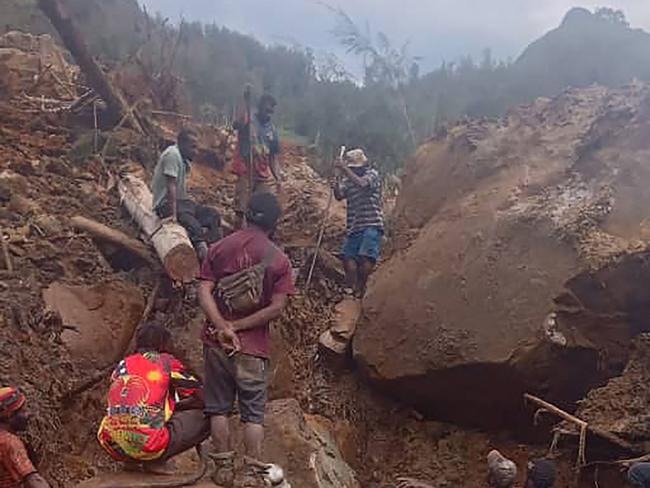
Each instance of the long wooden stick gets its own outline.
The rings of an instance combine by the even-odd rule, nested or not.
[[[308,275],[305,287],[305,293],[309,290],[315,267],[323,240],[327,222],[329,218],[330,209],[333,201],[334,194],[332,189],[330,189],[329,197],[319,232],[316,248],[312,261]],[[339,157],[339,160],[342,160],[346,150],[346,146],[341,146]]]
[[[644,452],[632,444],[626,441],[617,435],[599,428],[591,426],[585,421],[576,417],[557,407],[535,396],[528,394],[524,394],[525,399],[541,407],[542,409],[578,426],[580,428],[585,428],[591,433],[629,452],[642,454]]]
[[[152,264],[156,263],[150,252],[149,247],[140,241],[132,238],[122,232],[90,219],[80,216],[76,216],[71,219],[72,227],[86,232],[98,239],[116,245],[129,251],[147,263]]]

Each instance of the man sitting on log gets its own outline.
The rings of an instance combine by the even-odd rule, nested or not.
[[[190,199],[187,192],[187,177],[191,169],[191,162],[197,154],[197,139],[195,133],[188,129],[182,129],[177,135],[177,144],[171,145],[163,152],[155,169],[152,182],[153,200],[153,207],[158,216],[164,219],[170,218],[184,227],[200,259],[204,258],[207,253],[209,243],[217,241],[221,237],[220,222],[220,217],[217,211],[210,207],[199,205]],[[204,234],[204,227],[209,230]]]
[[[29,458],[24,443],[16,434],[26,431],[29,419],[25,406],[26,400],[24,394],[14,387],[2,387],[0,391],[0,487],[5,488],[50,488],[48,482],[39,474]]]
[[[201,384],[180,361],[169,353],[172,347],[171,332],[160,324],[147,323],[138,330],[136,338],[136,352],[120,362],[113,373],[107,400],[108,406],[106,415],[101,423],[98,433],[99,443],[115,460],[130,463],[141,464],[146,471],[158,474],[171,474],[166,465],[167,460],[203,442],[210,435],[209,424],[202,410],[203,406]]]
[[[264,416],[270,367],[269,323],[280,316],[290,294],[294,292],[292,269],[289,259],[268,237],[274,232],[281,212],[276,196],[266,193],[258,193],[251,197],[246,215],[247,227],[223,239],[211,247],[201,269],[199,295],[200,304],[207,318],[203,333],[206,381],[205,412],[211,419],[212,439],[216,450],[212,456],[218,468],[213,479],[218,486],[231,487],[234,480],[234,454],[231,443],[228,417],[233,413],[235,401],[238,397],[241,420],[244,424],[244,439],[247,457],[238,486],[252,487],[261,485],[262,477],[269,473],[260,473],[262,450]]]
[[[335,166],[342,174],[335,181],[333,189],[336,200],[347,200],[347,237],[343,247],[343,252],[347,286],[346,293],[361,298],[365,293],[367,282],[380,256],[384,227],[381,181],[379,173],[374,169],[370,167],[368,159],[362,149],[356,149],[347,152],[344,159],[336,161]]]

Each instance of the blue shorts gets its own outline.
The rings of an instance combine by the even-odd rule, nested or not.
[[[346,260],[352,259],[365,258],[369,259],[375,262],[379,260],[382,245],[383,233],[382,229],[377,227],[370,227],[348,235],[343,246],[343,255]]]

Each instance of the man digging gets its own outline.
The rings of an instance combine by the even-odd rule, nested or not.
[[[347,152],[344,159],[336,161],[335,166],[340,173],[333,184],[334,195],[337,200],[347,200],[347,237],[343,247],[343,254],[346,277],[346,295],[362,298],[365,293],[368,279],[379,259],[384,231],[384,222],[382,206],[382,200],[381,179],[378,172],[370,166],[364,151],[360,149],[355,149]]]
[[[281,183],[281,177],[278,162],[278,156],[280,152],[280,142],[278,132],[272,121],[277,102],[271,94],[265,94],[260,97],[255,114],[250,115],[251,94],[250,87],[247,87],[244,96],[244,103],[246,110],[234,124],[238,137],[237,150],[232,170],[237,177],[235,196],[235,202],[238,221],[237,226],[242,227],[249,198],[256,193],[276,193]]]
[[[237,487],[262,487],[264,478],[275,486],[287,486],[278,467],[260,463],[264,433],[264,414],[267,397],[267,384],[270,368],[269,323],[280,316],[290,294],[294,292],[291,263],[287,257],[269,238],[274,231],[281,214],[281,209],[276,197],[267,193],[257,193],[251,197],[245,217],[248,226],[213,245],[203,263],[200,275],[199,301],[207,319],[203,334],[206,383],[205,396],[205,414],[211,418],[212,438],[215,450],[212,456],[217,467],[214,479],[215,483],[226,488],[232,487],[235,480],[235,455],[231,441],[229,417],[233,412],[235,399],[238,398],[239,411],[244,428],[244,440],[246,452],[243,469],[237,475]]]

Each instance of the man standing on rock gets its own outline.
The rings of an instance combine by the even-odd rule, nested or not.
[[[276,196],[266,193],[257,193],[251,197],[245,217],[248,226],[212,245],[202,267],[200,277],[199,300],[207,319],[203,334],[206,383],[205,398],[205,412],[211,419],[212,439],[216,450],[212,456],[218,468],[214,478],[216,484],[231,487],[234,481],[234,455],[228,422],[238,396],[240,418],[244,425],[244,439],[247,457],[238,486],[251,487],[260,486],[259,463],[262,453],[264,414],[267,397],[270,352],[269,323],[280,316],[286,304],[288,295],[294,292],[291,264],[286,255],[269,240],[282,213]]]
[[[232,170],[238,177],[236,187],[236,209],[238,216],[238,226],[241,227],[247,207],[248,200],[253,193],[274,193],[274,185],[279,189],[281,178],[278,162],[278,157],[280,150],[280,142],[278,133],[272,121],[277,102],[271,94],[264,94],[259,100],[256,113],[252,117],[250,113],[251,95],[251,89],[247,87],[244,95],[245,111],[234,124],[238,134],[238,145]]]
[[[346,276],[346,293],[361,298],[365,293],[368,279],[374,268],[380,256],[384,227],[381,180],[379,173],[374,169],[370,167],[368,159],[362,149],[354,149],[346,153],[344,160],[340,160],[335,163],[336,168],[341,172],[334,183],[334,193],[336,200],[347,200],[347,236],[343,249],[343,253]]]
[[[2,387],[0,391],[0,488],[50,488],[49,483],[39,474],[29,458],[24,444],[17,434],[26,431],[29,418],[25,407],[26,399],[23,393],[13,387]]]
[[[191,162],[197,155],[197,141],[196,134],[188,129],[183,129],[178,133],[177,144],[171,145],[163,152],[155,169],[152,184],[154,211],[163,219],[170,219],[182,225],[187,231],[189,237],[201,260],[206,256],[208,247],[207,242],[214,242],[221,237],[220,222],[220,216],[214,209],[197,204],[189,198],[187,190],[187,177],[191,169]],[[204,235],[203,227],[208,228],[208,232]]]

